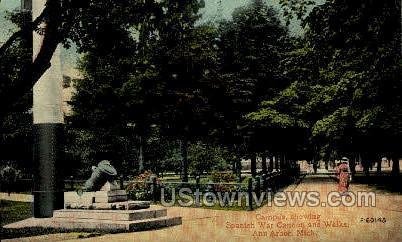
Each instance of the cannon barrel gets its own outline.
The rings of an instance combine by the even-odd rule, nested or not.
[[[95,168],[94,166],[93,171],[90,178],[85,182],[83,189],[85,191],[98,191],[107,181],[112,182],[115,178],[117,176],[117,172],[115,168],[111,165],[109,161],[105,160],[102,160]]]

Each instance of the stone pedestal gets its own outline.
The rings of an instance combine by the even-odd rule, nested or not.
[[[79,209],[77,208],[85,209],[94,209],[98,208],[105,209],[122,209],[124,206],[124,209],[130,209],[130,203],[128,202],[127,193],[125,190],[121,190],[117,184],[108,182],[99,191],[93,192],[84,192],[80,195],[76,192],[64,192],[64,209]],[[140,208],[146,208],[150,207],[148,202],[148,206],[143,206]],[[131,207],[136,207],[132,205]]]
[[[182,224],[182,218],[169,216],[167,214],[167,209],[159,207],[150,207],[152,208],[137,210],[100,210],[78,209],[71,209],[55,210],[52,218],[36,219],[38,218],[30,218],[4,226],[4,228],[11,229],[22,229],[35,227],[60,229],[64,232],[69,231],[83,230],[96,231],[103,231],[115,233],[117,232],[138,231],[154,229],[178,225]]]
[[[181,217],[176,217],[168,216],[166,208],[154,206],[151,206],[149,201],[131,201],[127,199],[127,194],[125,190],[120,190],[116,183],[107,182],[99,191],[93,192],[83,192],[80,195],[76,192],[64,192],[64,209],[60,210],[54,210],[52,218],[39,219],[35,218],[31,218],[4,226],[3,228],[16,229],[36,227],[49,228],[58,228],[64,231],[69,230],[73,231],[82,229],[89,230],[113,232],[139,231],[160,228],[170,226],[179,225],[183,222]]]
[[[99,209],[103,210],[107,209],[112,210],[133,210],[146,209],[150,207],[150,202],[148,201],[126,201],[122,202],[102,203],[93,203],[94,209]]]
[[[64,208],[89,208],[95,201],[95,192],[85,192],[81,195],[80,195],[76,192],[65,192],[64,195]]]
[[[111,191],[99,191],[95,192],[94,197],[95,195],[95,203],[107,203],[118,202],[127,201],[127,194],[125,190],[113,190]]]

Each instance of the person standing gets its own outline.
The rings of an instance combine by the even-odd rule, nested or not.
[[[342,193],[346,193],[347,192],[349,188],[350,178],[351,178],[350,174],[350,170],[348,162],[349,162],[348,158],[344,157],[343,157],[336,170],[338,178],[338,191]]]

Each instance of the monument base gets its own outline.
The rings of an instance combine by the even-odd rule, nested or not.
[[[93,210],[69,209],[55,210],[52,218],[30,218],[4,226],[4,228],[9,229],[34,228],[49,228],[67,230],[91,230],[111,232],[118,232],[139,231],[155,229],[183,224],[182,223],[182,217],[177,217],[167,216],[167,208],[158,207],[150,207],[152,208],[137,210]]]
[[[64,231],[69,230],[91,230],[113,232],[121,232],[146,230],[178,225],[182,224],[182,217],[167,216],[167,209],[163,207],[151,206],[149,201],[131,201],[127,199],[127,192],[118,188],[118,186],[114,183],[107,182],[99,191],[78,193],[76,192],[64,192],[64,209],[52,211],[54,216],[50,218],[31,218],[4,226],[7,229],[36,228],[46,228],[59,229]]]

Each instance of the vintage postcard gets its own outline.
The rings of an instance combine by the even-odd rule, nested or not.
[[[402,0],[83,0],[0,0],[0,239],[6,241],[158,241],[162,242],[231,241],[302,241],[309,242],[374,241],[402,241],[402,81]]]

